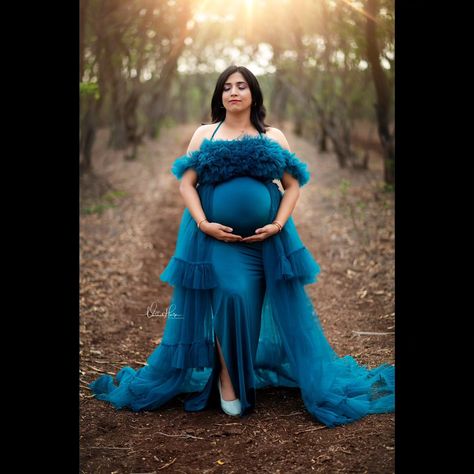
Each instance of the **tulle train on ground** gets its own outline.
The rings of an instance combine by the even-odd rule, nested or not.
[[[175,253],[160,277],[174,287],[162,341],[149,356],[145,366],[137,370],[125,366],[116,375],[115,380],[109,375],[103,375],[89,385],[97,399],[109,402],[117,409],[127,407],[135,411],[156,409],[179,394],[188,394],[183,406],[186,411],[198,411],[206,408],[215,389],[214,378],[217,370],[215,336],[219,338],[232,381],[242,402],[242,417],[255,406],[256,390],[269,386],[299,387],[306,409],[319,421],[330,427],[351,422],[369,414],[394,411],[394,367],[386,363],[372,370],[359,364],[350,356],[339,357],[327,341],[312,303],[303,286],[315,282],[320,268],[301,241],[291,216],[282,232],[263,241],[260,247],[239,247],[246,268],[254,271],[260,258],[265,292],[244,293],[220,291],[221,274],[216,268],[215,245],[227,245],[200,232],[189,212],[185,208],[180,225]],[[212,201],[214,186],[205,184],[197,187],[205,213],[212,220]],[[271,196],[270,222],[276,215],[282,196],[276,184],[269,180],[264,183]],[[247,316],[253,308],[261,317],[257,324]],[[220,310],[226,312],[226,320],[216,317]]]

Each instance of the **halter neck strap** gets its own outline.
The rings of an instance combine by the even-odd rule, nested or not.
[[[220,127],[222,125],[223,121],[221,121],[214,131],[212,135],[210,140],[212,141],[217,131]]]
[[[215,129],[210,139],[210,141],[212,141],[216,133],[222,124],[223,122],[222,120],[217,127]],[[262,133],[259,131],[258,131],[260,139],[262,137]],[[234,140],[229,140],[232,141]]]

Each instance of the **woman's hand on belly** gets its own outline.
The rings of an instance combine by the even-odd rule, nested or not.
[[[263,227],[259,228],[255,230],[255,235],[253,235],[246,237],[241,240],[243,242],[255,242],[262,241],[275,234],[279,232],[278,227],[274,224],[268,224]]]
[[[219,240],[226,242],[235,242],[244,240],[242,236],[232,233],[233,229],[229,227],[216,222],[208,222],[206,221],[201,223],[200,228],[204,233]]]

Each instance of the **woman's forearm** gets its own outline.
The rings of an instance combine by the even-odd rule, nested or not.
[[[296,205],[300,195],[300,189],[299,185],[294,185],[286,188],[283,195],[277,214],[275,218],[283,227],[291,215]]]
[[[199,195],[195,187],[188,184],[179,186],[179,190],[186,206],[197,224],[207,217],[204,213]]]

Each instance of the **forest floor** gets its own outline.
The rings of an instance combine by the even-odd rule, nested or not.
[[[91,396],[87,384],[103,373],[114,374],[125,365],[138,369],[160,342],[165,319],[147,316],[147,309],[154,304],[162,312],[169,304],[173,288],[158,279],[174,252],[178,228],[184,205],[170,167],[175,158],[184,153],[195,126],[180,126],[164,131],[158,140],[148,140],[141,146],[138,160],[125,162],[121,153],[106,148],[107,131],[100,131],[94,149],[93,176],[87,175],[81,180],[80,292],[80,473],[100,474],[177,472],[182,473],[298,472],[386,474],[394,472],[394,414],[372,415],[348,425],[327,429],[306,411],[298,389],[270,388],[258,390],[256,410],[242,419],[228,417],[217,407],[194,413],[185,412],[182,403],[185,397],[177,397],[156,411],[135,413],[128,410],[116,410],[110,405]],[[360,363],[372,368],[384,362],[394,363],[394,193],[383,189],[381,157],[371,154],[368,171],[340,169],[333,153],[319,153],[314,145],[283,129],[293,151],[308,164],[313,179],[304,188],[293,215],[300,237],[322,268],[317,283],[306,286],[328,340],[339,355],[351,355]]]

